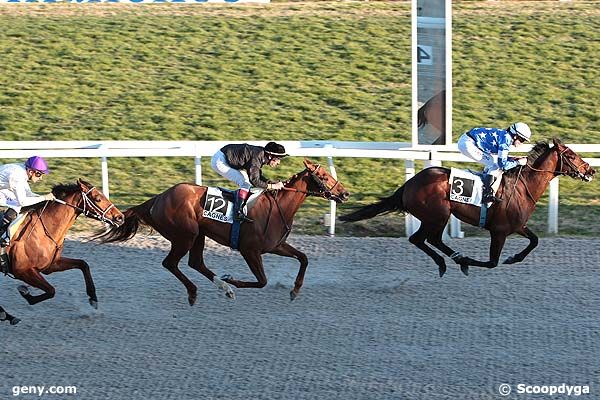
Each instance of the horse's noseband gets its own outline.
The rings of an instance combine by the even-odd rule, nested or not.
[[[559,153],[559,160],[561,164],[558,172],[565,175],[575,178],[585,179],[587,173],[579,171],[581,167],[587,165],[586,170],[589,169],[589,164],[582,160],[582,164],[576,165],[570,159],[566,157],[565,152],[570,149],[566,148]],[[567,166],[569,170],[565,172],[562,167],[563,164]]]
[[[317,184],[319,188],[319,192],[318,194],[328,200],[341,200],[341,198],[332,192],[335,187],[339,184],[339,180],[336,180],[334,185],[330,188],[328,188],[326,182],[315,173],[320,167],[320,165],[317,165],[314,170],[310,170],[307,166],[307,169],[311,175],[313,179]]]
[[[98,206],[95,202],[90,199],[88,195],[96,188],[92,187],[85,192],[83,191],[81,192],[83,204],[82,213],[86,216],[112,225],[117,226],[113,221],[106,217],[107,212],[116,206],[112,203],[104,210]]]

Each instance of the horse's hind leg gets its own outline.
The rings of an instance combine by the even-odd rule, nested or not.
[[[82,274],[83,274],[86,288],[86,292],[88,296],[90,305],[95,308],[97,308],[98,300],[96,294],[95,286],[91,274],[89,264],[83,260],[62,257],[58,259],[43,272],[45,274],[51,274],[51,273],[64,271],[76,268],[81,270]]]
[[[191,242],[180,243],[178,242],[171,242],[171,249],[161,264],[170,272],[186,287],[188,294],[188,303],[193,306],[197,298],[197,288],[181,271],[178,267],[180,261],[190,249],[192,244]]]
[[[8,313],[0,306],[0,321],[8,321],[11,325],[15,325],[20,322],[20,319],[17,318],[13,316]]]
[[[16,278],[45,292],[39,295],[32,295],[29,290],[25,285],[20,285],[18,288],[19,292],[26,300],[31,305],[33,305],[54,297],[55,293],[54,287],[48,283],[40,273],[37,270],[31,269],[24,274],[15,275]]]
[[[438,254],[431,248],[425,244],[425,240],[432,235],[431,228],[427,226],[422,222],[420,227],[414,234],[409,237],[409,242],[413,244],[430,256],[439,267],[439,271],[440,277],[443,276],[447,268],[443,257]]]
[[[460,253],[455,251],[445,244],[442,239],[445,226],[431,234],[427,240],[434,246],[440,250],[446,255],[461,265],[461,270],[464,275],[468,275],[468,264],[464,263],[461,263],[461,261],[464,257]],[[439,272],[441,277],[443,276],[446,270],[440,267]]]
[[[198,235],[190,251],[188,265],[193,269],[199,272],[215,284],[219,289],[223,291],[228,298],[235,299],[235,294],[231,287],[224,281],[219,278],[209,269],[207,267],[204,261],[203,253],[205,242],[205,236],[201,235]]]
[[[296,258],[300,262],[300,266],[295,282],[293,290],[290,293],[291,300],[294,300],[298,295],[301,288],[303,284],[305,274],[308,264],[308,259],[305,254],[301,252],[286,242],[282,243],[276,248],[269,253],[280,255],[285,257],[289,257]]]
[[[527,247],[519,253],[509,257],[502,264],[511,264],[523,261],[524,258],[537,246],[539,241],[537,236],[528,228],[525,226],[520,229],[516,233],[529,239],[529,243]]]

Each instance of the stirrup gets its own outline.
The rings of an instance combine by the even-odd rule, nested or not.
[[[254,220],[250,218],[242,212],[239,212],[237,216],[234,218],[238,221],[245,222],[254,222]]]

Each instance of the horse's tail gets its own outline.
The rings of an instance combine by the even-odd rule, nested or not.
[[[137,206],[128,209],[123,213],[124,217],[124,222],[119,226],[114,226],[108,230],[95,236],[93,239],[97,240],[101,243],[121,242],[129,240],[135,236],[140,226],[146,226],[150,225],[150,210],[156,199],[156,197],[154,197]]]
[[[341,216],[339,220],[351,222],[372,218],[380,214],[395,211],[405,211],[402,198],[404,191],[404,185],[395,192],[395,193],[388,197],[382,198],[376,203],[362,207],[355,211],[349,214]]]

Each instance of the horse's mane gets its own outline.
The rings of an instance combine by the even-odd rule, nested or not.
[[[530,165],[534,164],[540,157],[546,154],[550,150],[550,145],[545,141],[538,141],[529,152],[527,156],[527,163]],[[504,176],[508,178],[508,177],[515,176],[519,173],[520,168],[512,168],[504,173]]]
[[[53,186],[52,191],[56,198],[60,199],[64,199],[68,195],[76,192],[81,190],[78,184],[58,184]],[[43,208],[47,202],[43,201],[38,203],[28,206],[22,208],[23,211],[27,211],[36,210]]]

